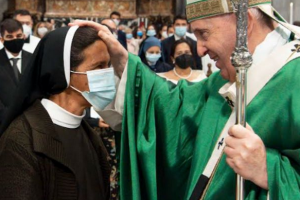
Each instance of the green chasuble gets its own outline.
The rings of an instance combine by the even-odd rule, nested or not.
[[[217,73],[198,83],[189,83],[185,81],[180,81],[177,86],[156,75],[143,65],[138,57],[129,54],[128,68],[123,120],[123,127],[120,142],[120,200],[155,200],[159,199],[166,200],[183,200],[189,198],[198,180],[206,165],[221,132],[231,113],[231,108],[217,91],[227,82]],[[269,190],[271,199],[296,199],[300,197],[300,150],[300,81],[299,58],[287,63],[267,84],[250,103],[247,108],[247,121],[262,139],[267,149],[267,161]],[[226,164],[225,155],[223,155],[204,199],[225,200],[235,200],[236,176],[232,169]],[[246,180],[246,199],[266,199],[267,192]]]

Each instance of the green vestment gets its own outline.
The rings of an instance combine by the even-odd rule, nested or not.
[[[192,84],[185,81],[180,81],[177,86],[152,73],[136,56],[129,55],[126,91],[124,109],[123,127],[120,142],[120,200],[154,200],[158,199],[167,200],[179,200],[188,199],[206,165],[221,132],[231,113],[231,108],[218,92],[226,82],[217,72],[201,82]],[[300,80],[300,59],[298,58],[285,65],[267,84],[250,103],[247,108],[247,121],[262,139],[267,149],[267,161],[269,190],[271,199],[294,199],[300,197],[300,150],[300,94],[299,90]],[[236,176],[233,170],[226,164],[225,155],[223,155],[204,199],[218,200],[222,199],[235,199]],[[267,192],[246,180],[246,199],[266,199]]]

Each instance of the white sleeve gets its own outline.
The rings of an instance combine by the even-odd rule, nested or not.
[[[97,111],[97,112],[101,117],[113,130],[117,131],[121,131],[122,127],[122,119],[124,107],[124,102],[125,94],[127,79],[127,74],[128,60],[125,67],[120,81],[119,78],[116,82],[117,90],[116,96],[114,101],[103,110],[101,111]]]

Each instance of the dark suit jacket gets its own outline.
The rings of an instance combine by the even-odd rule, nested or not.
[[[1,123],[3,118],[3,114],[6,108],[9,106],[10,102],[12,102],[13,94],[16,89],[18,85],[18,81],[15,77],[13,69],[4,48],[0,50],[0,125]],[[21,70],[22,70],[21,74],[23,73],[29,61],[32,54],[28,52],[23,50],[22,53]]]
[[[10,126],[0,138],[0,199],[57,200],[59,199],[78,200],[78,184],[76,180],[76,176],[70,167],[69,156],[65,151],[49,115],[38,99],[31,107],[13,121]],[[105,199],[109,199],[109,187],[110,167],[108,161],[108,155],[104,145],[101,139],[88,125],[85,121],[82,121],[82,125],[97,154],[99,163],[95,163],[101,166],[103,181],[103,187],[99,188],[104,195]]]
[[[117,34],[118,36],[118,40],[127,51],[127,44],[126,35],[123,31],[119,30],[118,30]]]
[[[171,36],[162,41],[162,52],[164,61],[170,65],[174,67],[174,65],[171,59],[171,49],[172,49],[175,42],[175,36]],[[186,37],[186,38],[190,43],[192,46],[192,53],[193,53],[196,65],[196,66],[193,67],[196,69],[202,69],[201,57],[198,56],[197,51],[197,45],[196,41],[193,40],[187,36]]]

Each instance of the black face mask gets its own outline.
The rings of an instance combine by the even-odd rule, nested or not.
[[[187,54],[183,54],[181,55],[177,57],[176,56],[175,63],[176,65],[182,69],[187,69],[188,67],[192,67],[194,63],[194,60],[192,55]]]
[[[5,48],[9,51],[13,53],[18,53],[22,50],[24,43],[24,39],[15,39],[11,40],[5,40],[3,44]]]

